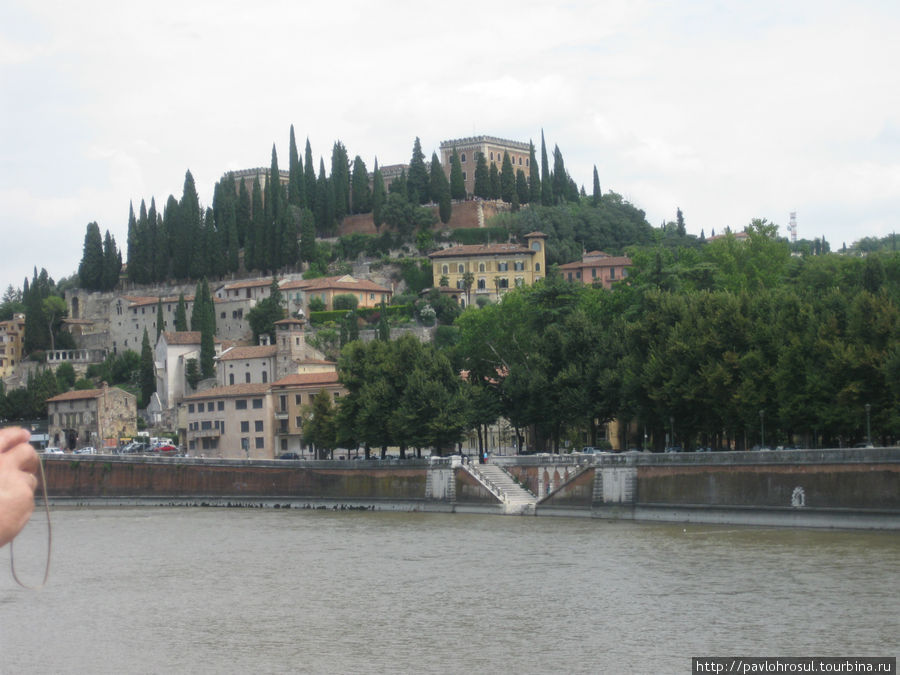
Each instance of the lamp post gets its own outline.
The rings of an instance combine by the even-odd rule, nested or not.
[[[670,416],[670,431],[671,429],[670,447],[675,446],[674,425],[674,416]]]
[[[867,403],[865,406],[866,415],[867,433],[867,445],[871,445],[871,434],[870,419],[870,415],[871,405]]]
[[[761,449],[765,447],[765,442],[764,421],[765,411],[762,409],[760,409],[759,414],[761,426]]]

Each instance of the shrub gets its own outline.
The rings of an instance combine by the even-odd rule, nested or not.
[[[358,300],[356,296],[352,294],[341,294],[333,297],[333,310],[355,310],[358,304]]]

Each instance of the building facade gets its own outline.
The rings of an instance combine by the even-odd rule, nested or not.
[[[272,385],[256,383],[213,388],[185,397],[181,405],[185,427],[184,434],[184,446],[188,456],[200,456],[239,459],[270,459],[274,458],[273,437],[273,414],[269,390]]]
[[[440,154],[442,165],[449,180],[450,174],[452,153],[455,148],[460,159],[467,194],[471,196],[474,192],[474,182],[476,162],[476,153],[481,152],[485,157],[489,169],[492,164],[497,166],[498,171],[502,169],[503,155],[507,152],[515,169],[522,169],[526,177],[530,177],[530,154],[531,144],[488,136],[476,136],[445,141],[440,144]]]
[[[526,245],[509,243],[505,244],[461,245],[437,251],[429,256],[432,262],[434,285],[464,306],[482,296],[496,301],[510,288],[532,285],[546,276],[546,235],[540,232],[533,232],[525,235]],[[471,289],[466,289],[466,278],[471,279]]]
[[[5,378],[15,373],[16,365],[22,361],[25,330],[25,314],[18,313],[10,320],[0,322],[0,378]]]
[[[137,401],[134,395],[116,387],[109,387],[104,383],[103,388],[67,392],[48,399],[48,434],[51,445],[71,450],[86,446],[93,446],[99,450],[116,448],[121,439],[133,438],[137,431]]]
[[[559,270],[565,279],[571,282],[580,282],[587,285],[595,285],[610,289],[614,283],[626,278],[628,269],[632,263],[630,258],[623,256],[611,256],[600,251],[593,251],[584,255],[581,261],[576,261],[559,266]]]
[[[273,383],[271,390],[275,421],[274,436],[274,443],[277,453],[293,452],[313,459],[314,451],[303,439],[302,428],[305,407],[311,405],[314,397],[323,389],[328,392],[336,404],[340,397],[346,395],[346,390],[339,381],[337,371],[333,370],[326,372],[295,374],[289,375]]]
[[[291,313],[303,312],[308,315],[310,301],[317,297],[323,302],[326,310],[332,310],[334,298],[340,295],[353,295],[357,301],[357,307],[376,307],[382,303],[389,304],[392,296],[392,290],[373,281],[357,279],[350,275],[329,277],[307,280],[285,281],[279,286],[288,304],[288,308]]]
[[[217,380],[219,384],[225,386],[254,383],[265,384],[275,380],[277,349],[277,345],[260,345],[258,346],[239,346],[228,348],[221,353],[216,360]]]

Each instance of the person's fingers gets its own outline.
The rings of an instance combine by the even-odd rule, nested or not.
[[[30,433],[25,429],[17,427],[0,428],[0,453],[8,452],[20,444],[27,443],[30,438]]]
[[[33,475],[37,473],[39,469],[39,458],[33,447],[27,443],[20,443],[13,451],[20,470],[27,472]]]

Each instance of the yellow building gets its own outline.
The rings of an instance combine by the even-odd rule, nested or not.
[[[14,374],[16,365],[22,360],[25,328],[25,315],[20,313],[14,315],[13,319],[6,321],[0,322],[0,379]]]
[[[473,298],[484,297],[496,301],[510,288],[532,285],[546,276],[546,235],[540,232],[533,232],[525,235],[526,245],[513,243],[472,245],[461,245],[437,251],[429,256],[432,262],[434,286],[449,294],[460,304],[464,306],[474,301]],[[471,280],[470,289],[466,289],[466,278]]]

